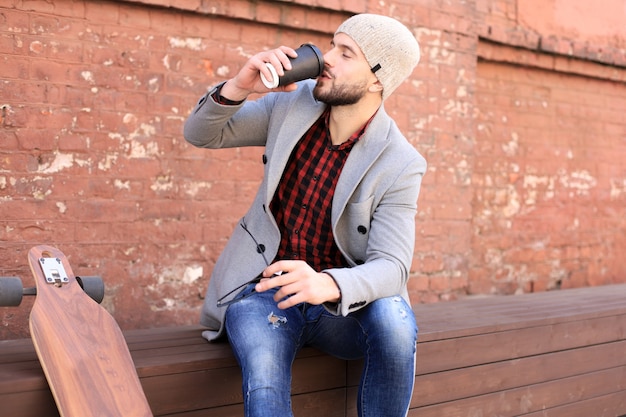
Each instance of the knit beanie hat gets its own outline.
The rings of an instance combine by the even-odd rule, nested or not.
[[[394,18],[372,14],[357,14],[348,19],[339,26],[336,33],[344,33],[354,40],[363,53],[368,63],[383,87],[383,101],[412,73],[420,58],[420,50],[418,42],[408,28]]]

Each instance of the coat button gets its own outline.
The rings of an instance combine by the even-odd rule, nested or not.
[[[267,164],[267,156],[264,154],[263,153],[262,160],[263,164]]]
[[[357,231],[361,234],[366,234],[367,232],[367,228],[365,226],[361,225],[360,224],[357,228]]]
[[[266,248],[265,249],[265,245],[261,244],[258,244],[257,247],[257,252],[260,253],[264,253]]]

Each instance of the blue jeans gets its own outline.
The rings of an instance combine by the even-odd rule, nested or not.
[[[235,355],[242,369],[245,417],[284,417],[293,416],[291,408],[291,367],[298,350],[306,345],[312,346],[338,358],[350,360],[364,358],[364,365],[359,388],[357,409],[359,417],[403,417],[407,414],[414,384],[416,343],[418,330],[411,308],[400,296],[380,299],[345,317],[332,315],[322,306],[302,304],[283,310],[278,309],[273,298],[274,290],[261,293],[256,293],[229,306],[226,315],[225,328]],[[248,286],[243,293],[249,293],[254,286]]]

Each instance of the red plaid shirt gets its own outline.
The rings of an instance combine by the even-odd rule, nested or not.
[[[365,130],[369,122],[342,144],[338,145],[332,144],[328,127],[330,108],[327,108],[317,121],[312,125],[294,148],[270,206],[281,232],[281,241],[275,260],[287,259],[304,260],[317,272],[328,268],[347,267],[348,264],[335,243],[331,223],[331,214],[332,202],[337,181],[351,150]],[[220,104],[232,105],[242,103],[229,100],[221,96],[219,87],[213,94],[213,99]]]
[[[334,240],[331,224],[331,214],[332,202],[337,181],[350,151],[365,129],[365,126],[353,135],[345,142],[337,146],[332,144],[328,128],[329,110],[328,108],[300,140],[293,151],[284,172],[273,200],[270,206],[281,232],[281,241],[276,259],[296,259],[306,261],[313,269],[320,271],[327,268],[349,266],[340,252]]]

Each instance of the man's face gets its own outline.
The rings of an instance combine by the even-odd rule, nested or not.
[[[368,92],[368,88],[377,81],[358,45],[346,34],[337,33],[331,44],[332,48],[324,55],[325,67],[324,72],[318,77],[316,86],[313,93],[316,99],[332,106],[350,105],[359,102]]]

